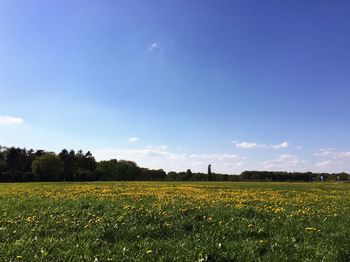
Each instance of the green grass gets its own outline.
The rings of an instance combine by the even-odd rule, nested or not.
[[[350,261],[350,184],[339,183],[222,183],[139,182],[98,182],[94,183],[44,183],[0,184],[0,261],[195,261]]]

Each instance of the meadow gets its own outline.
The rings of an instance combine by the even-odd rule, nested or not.
[[[0,261],[195,261],[350,261],[350,183],[263,183],[243,182],[239,183],[211,182],[194,183],[188,182],[89,182],[85,183],[16,183],[0,184]]]

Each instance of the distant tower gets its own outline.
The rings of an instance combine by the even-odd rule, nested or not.
[[[209,164],[208,167],[208,180],[211,181],[212,179],[211,166],[211,164]]]

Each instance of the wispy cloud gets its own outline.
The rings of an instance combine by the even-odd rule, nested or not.
[[[332,165],[333,163],[333,161],[329,160],[325,160],[327,161],[323,161],[316,163],[316,167],[328,167]]]
[[[234,154],[221,153],[213,154],[195,154],[181,153],[170,151],[165,145],[161,146],[133,149],[108,149],[94,150],[93,153],[98,160],[105,160],[113,158],[130,160],[134,161],[143,167],[152,168],[162,168],[167,171],[183,171],[189,168],[195,172],[206,172],[208,164],[212,164],[214,172],[231,173],[240,173],[242,170],[242,166],[244,162],[244,159]]]
[[[289,147],[290,144],[287,142],[286,141],[279,144],[272,145],[264,144],[260,144],[253,142],[245,142],[233,141],[233,142],[237,148],[244,149],[270,149],[277,150]]]
[[[304,164],[308,163],[308,161],[301,160],[300,158],[294,155],[286,154],[282,154],[277,158],[267,161],[261,163],[263,167],[263,168],[273,170],[290,170],[288,171],[295,170],[300,170],[302,169]]]
[[[168,145],[166,145],[154,146],[150,145],[146,148],[148,149],[152,149],[163,150],[167,150],[168,149]]]
[[[317,150],[314,154],[314,156],[321,157],[329,157],[335,159],[340,159],[349,158],[350,160],[350,151],[337,151],[336,149],[330,148],[324,148]]]
[[[149,52],[153,52],[158,50],[162,50],[163,48],[163,47],[160,43],[156,42],[155,42],[151,44],[147,51]]]
[[[253,142],[238,142],[235,144],[237,148],[246,149],[258,148],[259,146],[259,145]]]
[[[322,148],[317,150],[313,155],[320,159],[319,160],[315,165],[318,169],[318,171],[333,172],[341,172],[345,171],[349,172],[350,170],[349,162],[350,160],[350,151],[339,151],[333,148]]]
[[[128,138],[128,141],[132,143],[135,143],[139,141],[140,139],[137,137],[132,137]]]
[[[3,125],[9,125],[22,124],[24,122],[22,118],[18,117],[6,116],[0,116],[0,124]]]
[[[196,158],[198,159],[209,160],[213,159],[220,160],[235,160],[239,157],[237,155],[233,154],[192,154],[188,157],[192,158]]]

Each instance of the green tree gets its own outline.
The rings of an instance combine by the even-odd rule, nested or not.
[[[64,165],[61,159],[53,153],[47,153],[45,154],[40,156],[35,159],[32,164],[32,171],[38,181],[59,181],[62,177],[64,170]]]
[[[192,172],[189,168],[186,172],[186,174],[184,178],[184,180],[191,180],[192,176]]]
[[[6,163],[5,159],[6,149],[5,147],[0,146],[0,181],[6,181],[6,178],[5,178],[3,173],[6,171]]]
[[[75,178],[80,181],[93,180],[95,180],[96,163],[95,159],[89,151],[85,154],[80,149],[76,155],[75,170]]]
[[[209,181],[213,180],[213,178],[211,170],[211,164],[209,164],[208,167],[208,179]]]
[[[137,165],[136,163],[132,161],[121,160],[118,162],[117,175],[117,180],[124,180],[122,181],[129,180],[138,180],[140,176],[142,171],[141,170]]]
[[[118,163],[117,159],[110,159],[112,160],[104,161],[100,161],[97,165],[97,179],[104,180],[117,180],[118,176]]]
[[[74,150],[72,150],[69,152],[65,149],[63,149],[58,155],[61,160],[62,160],[64,167],[63,176],[63,180],[66,181],[73,181],[76,167],[76,156]]]

